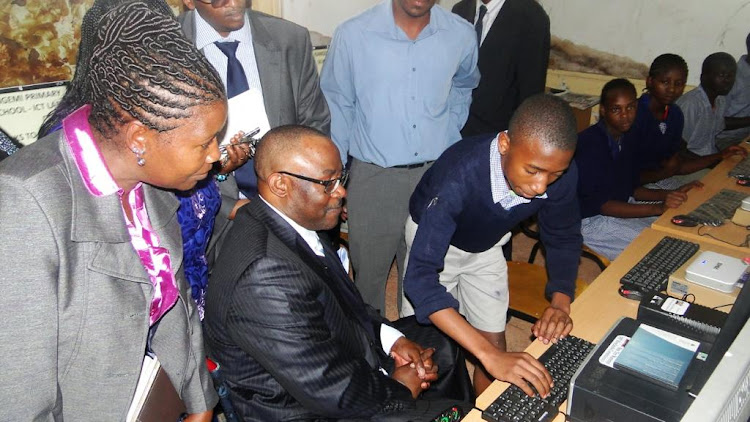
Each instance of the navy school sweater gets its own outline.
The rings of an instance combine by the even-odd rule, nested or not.
[[[527,204],[521,204],[506,210],[492,200],[490,177],[490,145],[495,136],[485,135],[462,140],[447,149],[424,175],[410,199],[410,214],[419,227],[412,246],[404,281],[405,292],[414,305],[416,317],[420,323],[429,324],[429,314],[450,307],[458,308],[458,301],[439,284],[438,272],[442,270],[449,244],[467,252],[480,252],[488,250],[516,225],[534,214],[538,214],[540,233],[546,252],[548,282],[546,296],[559,291],[573,298],[582,242],[580,212],[576,193],[577,171],[574,162],[564,175],[548,187],[546,199],[536,198]]]

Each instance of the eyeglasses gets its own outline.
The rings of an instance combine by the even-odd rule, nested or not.
[[[219,8],[224,6],[228,1],[229,0],[195,0],[197,1],[204,4],[209,4],[214,8]]]
[[[331,195],[341,186],[345,185],[348,179],[349,175],[348,170],[343,170],[341,174],[338,178],[327,180],[322,180],[316,179],[293,173],[284,171],[279,171],[278,173],[284,174],[306,181],[318,184],[324,186],[324,193]]]

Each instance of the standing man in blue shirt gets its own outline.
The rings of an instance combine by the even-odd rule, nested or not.
[[[511,119],[508,132],[465,139],[446,150],[419,182],[410,201],[410,218],[406,223],[406,239],[409,249],[404,288],[419,323],[434,325],[457,342],[478,359],[473,378],[476,392],[480,394],[495,378],[515,384],[532,396],[531,384],[544,398],[550,390],[551,377],[542,364],[527,353],[506,353],[505,325],[509,299],[507,268],[501,249],[514,225],[537,213],[541,237],[546,250],[548,281],[545,292],[551,303],[532,328],[534,335],[545,343],[562,338],[572,330],[573,322],[569,316],[581,250],[581,220],[576,192],[577,172],[572,160],[576,146],[576,122],[570,107],[561,99],[550,95],[539,94],[524,101]]]
[[[356,283],[366,302],[385,313],[385,283],[395,255],[400,275],[406,253],[403,229],[408,213],[408,199],[419,180],[435,159],[449,146],[461,139],[460,131],[467,118],[472,92],[479,82],[477,42],[471,24],[439,7],[434,7],[435,0],[387,0],[343,23],[336,31],[322,71],[321,86],[331,110],[331,134],[345,163],[351,155],[348,205],[350,250]]]

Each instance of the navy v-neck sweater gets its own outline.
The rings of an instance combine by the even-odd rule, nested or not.
[[[484,136],[465,139],[447,149],[421,179],[410,200],[410,214],[419,227],[412,245],[404,282],[405,292],[413,304],[418,321],[427,324],[432,313],[450,307],[458,308],[458,302],[439,283],[438,274],[443,268],[445,254],[450,244],[467,252],[481,252],[489,249],[517,224],[537,213],[541,238],[546,250],[548,282],[546,288],[547,296],[557,291],[573,297],[582,242],[580,227],[581,219],[576,192],[577,170],[573,162],[565,174],[548,187],[546,199],[537,198],[507,210],[492,201],[490,176],[490,145],[495,136]]]

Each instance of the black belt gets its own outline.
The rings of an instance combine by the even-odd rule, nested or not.
[[[424,166],[432,163],[434,161],[428,161],[426,162],[418,163],[403,165],[398,165],[392,166],[392,168],[407,169],[411,169],[420,168]]]

